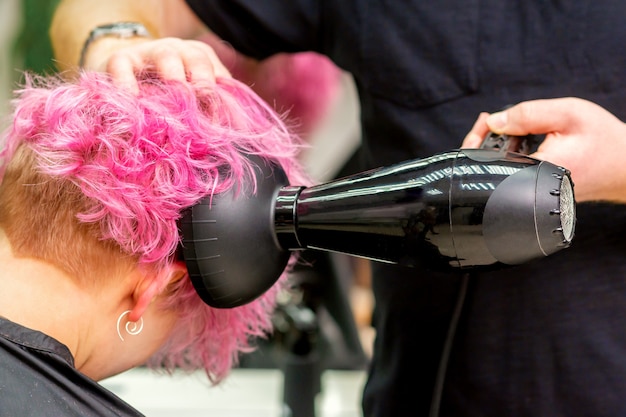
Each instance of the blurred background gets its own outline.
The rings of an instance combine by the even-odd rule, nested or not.
[[[165,376],[140,368],[106,380],[102,383],[149,417],[165,416],[266,417],[359,417],[361,395],[374,336],[370,323],[373,304],[369,282],[369,262],[336,254],[307,253],[303,256],[315,267],[304,267],[295,271],[292,278],[294,289],[283,296],[274,320],[276,331],[268,340],[261,342],[257,352],[241,358],[241,364],[223,384],[211,388],[203,374]],[[300,90],[291,91],[295,116],[306,119],[306,129],[303,133],[312,146],[302,154],[302,160],[315,182],[323,182],[355,171],[354,160],[360,141],[356,92],[351,77],[316,57],[300,57],[285,73],[299,71],[305,82],[298,83]],[[0,0],[0,113],[3,128],[8,122],[9,102],[13,91],[19,84],[24,71],[46,74],[55,72],[47,30],[58,0]],[[325,83],[327,93],[323,99],[306,97],[301,85],[312,84],[312,91],[319,90],[319,83]],[[285,80],[273,79],[261,95],[273,101],[272,93],[283,94],[275,86],[285,84]],[[312,71],[312,62],[321,62],[327,71],[325,75]],[[271,73],[284,63],[272,62]],[[281,62],[295,62],[287,58]]]

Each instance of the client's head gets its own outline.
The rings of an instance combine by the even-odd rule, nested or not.
[[[136,93],[115,86],[105,74],[85,73],[71,84],[56,78],[29,79],[16,96],[11,126],[2,137],[0,156],[0,242],[10,249],[1,255],[12,262],[11,274],[0,274],[0,282],[11,280],[17,288],[20,271],[30,276],[32,271],[44,271],[31,301],[49,300],[63,318],[77,312],[85,313],[83,323],[63,323],[77,331],[69,336],[67,327],[57,332],[76,357],[77,367],[96,379],[111,375],[146,361],[161,368],[205,369],[212,380],[219,381],[232,366],[240,352],[251,350],[250,338],[267,333],[277,286],[249,305],[227,310],[216,310],[204,304],[197,295],[176,252],[181,239],[177,223],[182,211],[206,196],[241,187],[255,171],[243,154],[254,154],[280,163],[292,180],[302,181],[295,159],[297,144],[278,116],[245,86],[233,80],[219,79],[215,85],[194,85],[145,79]],[[19,305],[12,303],[11,310],[0,315],[16,317],[37,328],[37,315],[19,311]],[[126,329],[130,330],[143,322],[143,333],[133,336]],[[39,330],[46,330],[57,327],[42,323]],[[98,346],[99,352],[89,352],[90,345]],[[24,309],[38,308],[26,302]],[[49,291],[43,298],[40,289]]]

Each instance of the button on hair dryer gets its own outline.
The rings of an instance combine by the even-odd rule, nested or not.
[[[519,264],[547,256],[569,246],[575,230],[575,201],[570,174],[566,169],[510,151],[511,141],[506,137],[492,135],[485,140],[482,149],[460,149],[372,170],[311,187],[287,185],[287,179],[281,169],[255,157],[251,157],[258,167],[256,195],[225,193],[202,201],[185,212],[180,222],[183,254],[194,286],[206,304],[220,308],[235,307],[253,300],[274,284],[285,268],[291,251],[306,249],[340,252],[369,259],[412,267],[420,266],[442,271],[475,268],[489,269]]]

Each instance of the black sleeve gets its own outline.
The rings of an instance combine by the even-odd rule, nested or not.
[[[322,29],[320,25],[320,2],[316,0],[186,0],[189,6],[210,29],[223,39],[232,44],[235,49],[249,56],[259,59],[264,58],[279,52],[291,52],[314,51],[323,53]]]

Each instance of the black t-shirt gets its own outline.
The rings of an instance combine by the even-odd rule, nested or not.
[[[26,328],[0,317],[0,417],[59,417],[74,416],[78,417],[97,416],[138,416],[142,415],[109,391],[76,370],[72,356],[67,347],[43,333]]]
[[[259,59],[278,52],[318,51],[354,75],[360,98],[363,133],[363,169],[457,148],[481,111],[492,111],[527,99],[576,96],[595,101],[626,121],[626,54],[622,51],[626,32],[626,3],[619,0],[585,0],[570,2],[547,0],[508,1],[496,0],[383,1],[365,0],[316,1],[312,0],[187,0],[190,5],[213,31],[244,53]],[[442,398],[441,416],[618,416],[626,413],[626,206],[579,203],[576,236],[572,247],[542,260],[509,269],[472,276],[449,361]],[[373,285],[376,297],[374,359],[364,395],[365,416],[411,416],[428,414],[442,349],[455,304],[460,280],[458,276],[375,264]]]

